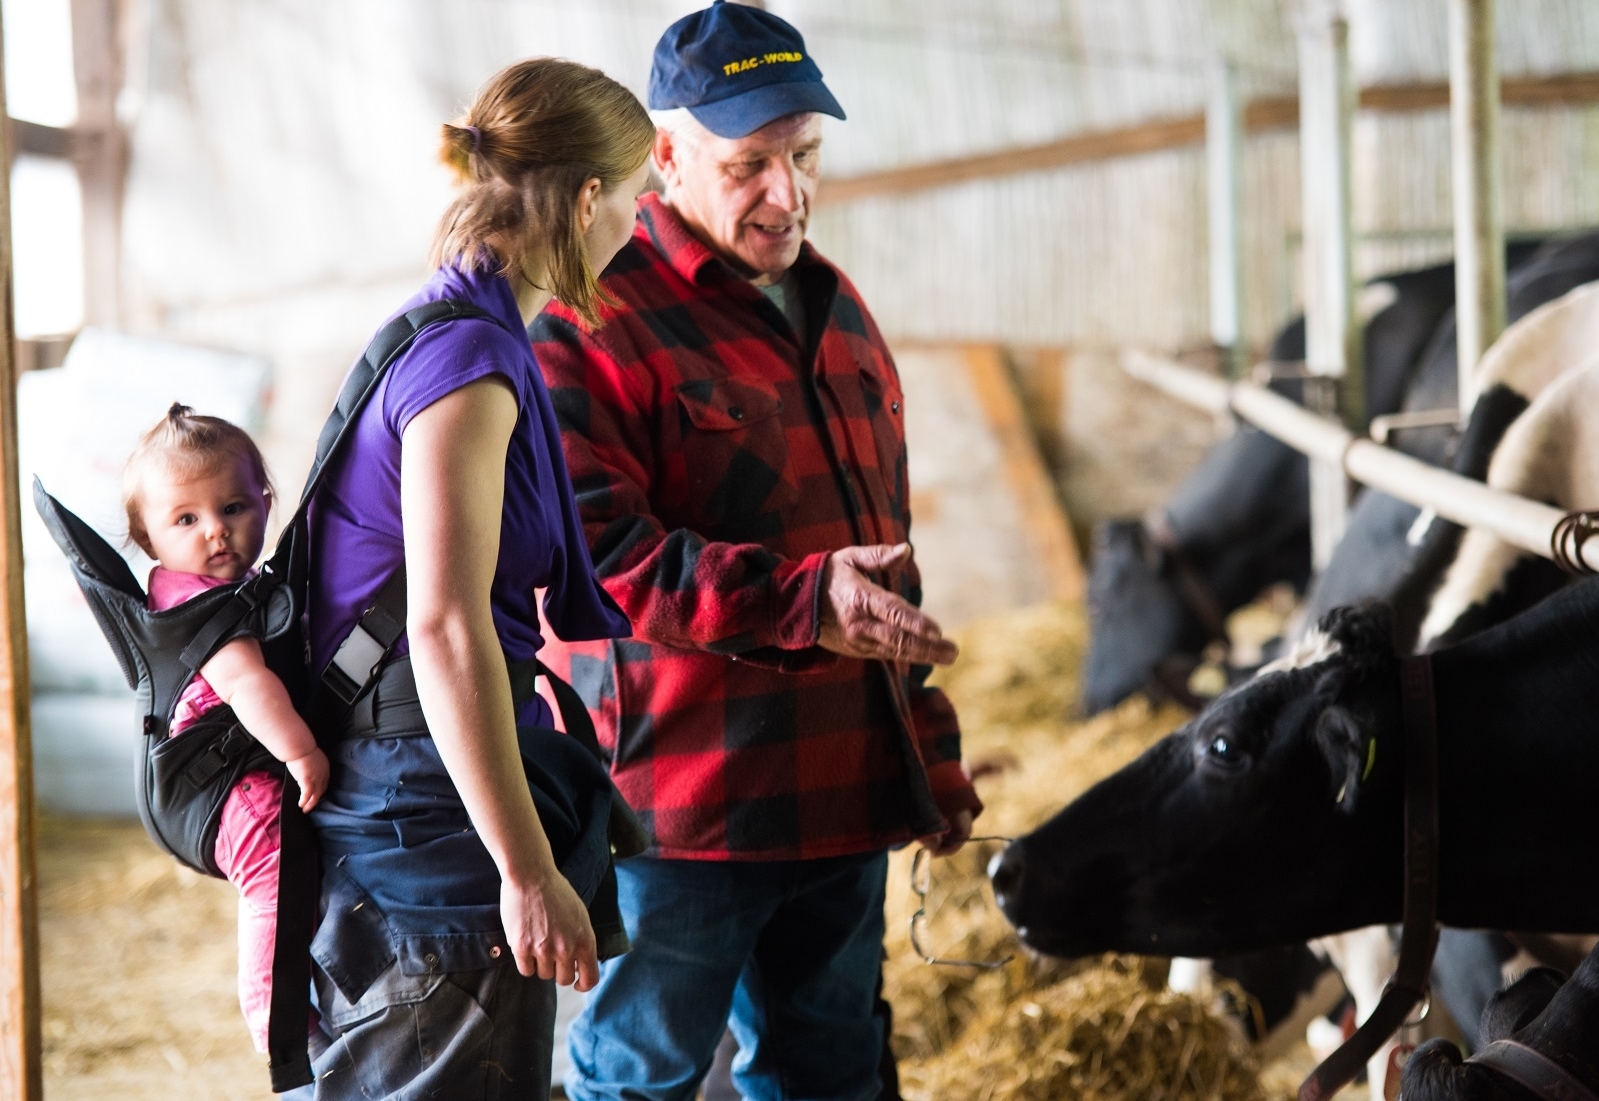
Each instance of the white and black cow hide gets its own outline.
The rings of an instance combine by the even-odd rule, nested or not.
[[[1508,429],[1490,464],[1487,482],[1492,487],[1568,510],[1599,508],[1599,345],[1599,283],[1582,289],[1591,303],[1595,332],[1586,365],[1559,376]],[[1464,534],[1457,553],[1431,601],[1418,644],[1425,651],[1460,640],[1531,605],[1567,580],[1558,568],[1546,560],[1515,547],[1485,531],[1475,529]]]
[[[1507,278],[1507,315],[1512,323],[1485,356],[1476,376],[1478,396],[1464,430],[1423,429],[1401,435],[1398,449],[1473,479],[1482,480],[1502,435],[1553,378],[1599,349],[1599,296],[1593,293],[1599,274],[1599,232],[1547,243]],[[1330,609],[1369,598],[1389,602],[1396,612],[1396,642],[1407,651],[1414,646],[1433,591],[1458,549],[1462,529],[1378,491],[1365,490],[1353,506],[1344,536],[1326,570],[1315,580],[1307,597],[1306,622],[1315,622]],[[1404,404],[1407,411],[1448,409],[1456,404],[1455,326],[1452,314],[1439,328],[1415,372]]]

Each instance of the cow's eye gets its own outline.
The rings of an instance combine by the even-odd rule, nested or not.
[[[1244,762],[1244,753],[1227,734],[1218,734],[1211,739],[1205,750],[1206,757],[1214,763],[1227,767],[1236,767]]]

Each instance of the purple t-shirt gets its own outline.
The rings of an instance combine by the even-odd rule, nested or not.
[[[447,298],[470,303],[492,316],[443,322],[427,329],[387,372],[333,463],[312,509],[310,625],[313,667],[320,671],[404,556],[400,500],[401,439],[411,419],[441,397],[492,374],[510,382],[520,411],[508,445],[499,556],[489,598],[499,641],[509,661],[532,659],[543,644],[537,610],[537,590],[545,589],[545,620],[559,637],[572,642],[630,635],[626,617],[596,582],[561,449],[559,430],[547,390],[526,338],[514,295],[503,276],[443,267],[395,315],[424,303]],[[547,710],[538,718],[524,714],[523,721],[549,721]]]

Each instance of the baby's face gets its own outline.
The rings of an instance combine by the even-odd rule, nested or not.
[[[259,484],[247,459],[241,458],[207,475],[178,482],[156,470],[149,471],[141,488],[141,513],[155,560],[168,569],[229,580],[240,580],[253,566],[263,547],[269,502],[265,488]]]

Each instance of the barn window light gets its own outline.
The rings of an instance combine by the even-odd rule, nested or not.
[[[84,260],[82,195],[78,175],[71,163],[62,159],[25,155],[17,157],[11,175],[12,228],[15,284],[15,325],[19,339],[69,333],[84,324]]]
[[[50,126],[67,127],[77,121],[78,109],[74,67],[70,0],[3,0],[0,6],[4,21],[5,50],[4,56],[7,111],[12,117]]]

